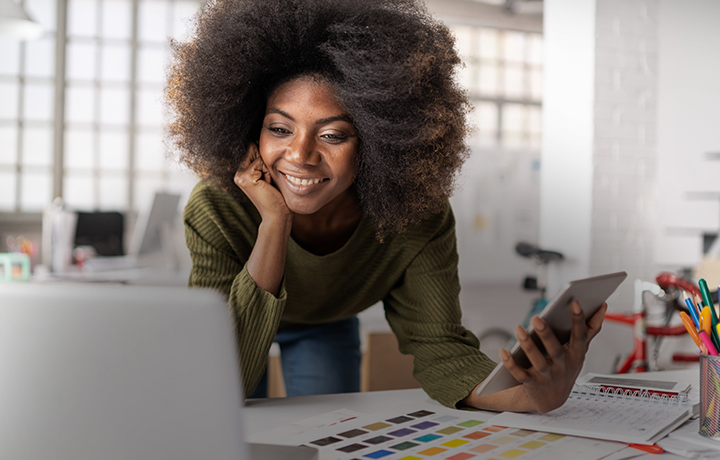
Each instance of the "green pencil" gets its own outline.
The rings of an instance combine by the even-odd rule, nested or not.
[[[711,312],[712,328],[712,335],[711,339],[716,345],[720,344],[720,338],[717,331],[718,317],[715,308],[714,304],[712,301],[709,289],[706,280],[701,278],[698,282],[704,304],[709,307]]]

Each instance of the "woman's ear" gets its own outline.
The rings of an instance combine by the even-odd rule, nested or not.
[[[250,160],[250,162],[254,161],[256,159],[260,156],[259,151],[258,144],[255,142],[251,142],[248,144],[247,151],[247,156]]]

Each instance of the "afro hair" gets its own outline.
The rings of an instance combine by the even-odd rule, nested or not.
[[[258,139],[269,93],[281,83],[302,75],[319,74],[331,85],[358,132],[357,172],[354,184],[362,213],[373,221],[378,238],[402,232],[409,225],[440,211],[453,191],[455,178],[469,152],[466,145],[468,98],[457,82],[456,71],[461,62],[454,48],[454,38],[447,27],[430,16],[420,3],[410,0],[217,0],[208,2],[195,17],[195,29],[186,42],[172,42],[173,55],[165,97],[171,114],[169,134],[181,160],[203,180],[210,180],[240,199],[245,197],[233,181],[234,174],[245,157],[248,144]]]

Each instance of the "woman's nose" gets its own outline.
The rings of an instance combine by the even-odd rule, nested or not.
[[[294,137],[288,148],[286,155],[286,160],[301,165],[315,165],[319,163],[320,159],[320,155],[317,150],[317,146],[313,136],[307,135],[299,135]]]

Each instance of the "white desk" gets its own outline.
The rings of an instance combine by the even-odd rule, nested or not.
[[[177,268],[157,267],[138,267],[132,268],[92,272],[70,272],[59,274],[42,273],[31,278],[31,282],[46,283],[74,283],[102,283],[155,286],[177,286],[186,287],[190,273],[190,267]]]
[[[266,430],[297,422],[315,416],[343,408],[370,414],[384,410],[390,407],[413,403],[426,403],[441,406],[433,400],[421,389],[382,391],[374,392],[340,394],[264,399],[247,400],[244,410],[244,417],[246,425],[246,435],[252,435]]]
[[[369,414],[386,410],[391,407],[414,403],[424,403],[441,406],[420,389],[341,394],[267,399],[248,400],[244,410],[246,429],[246,435],[250,436],[270,429],[283,426],[325,413],[344,408]],[[683,380],[698,386],[699,373],[696,367],[688,370],[647,373],[641,375],[643,379],[670,380]],[[674,458],[681,458],[665,453],[659,456],[655,454],[648,454],[647,459]]]

